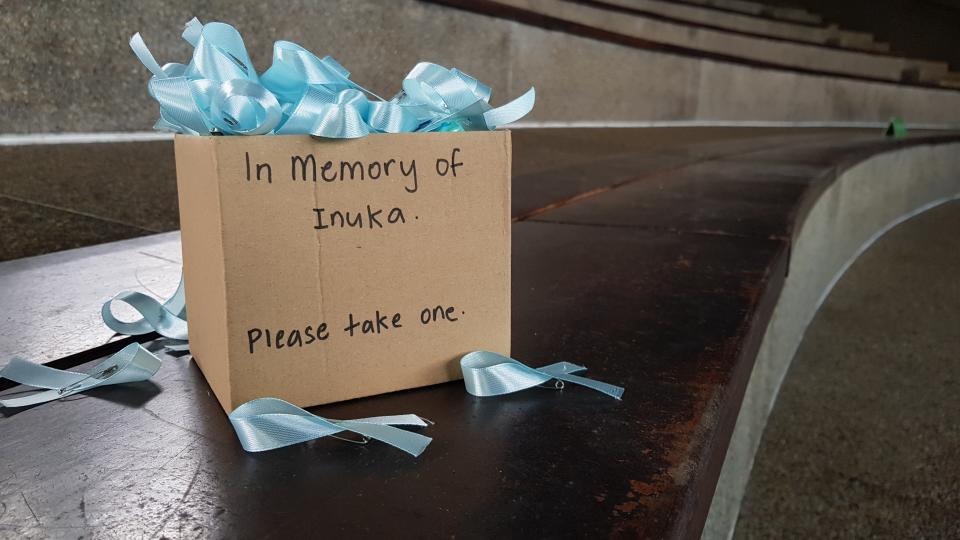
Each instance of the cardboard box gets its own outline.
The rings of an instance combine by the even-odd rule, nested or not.
[[[228,412],[250,399],[270,396],[309,406],[460,379],[459,356],[481,348],[510,354],[510,192],[511,140],[509,131],[373,135],[355,140],[321,140],[306,136],[176,136],[175,143],[186,293],[191,351],[223,407]]]

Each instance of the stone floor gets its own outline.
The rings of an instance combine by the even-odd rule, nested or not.
[[[179,228],[173,148],[171,142],[137,142],[114,144],[72,144],[0,147],[0,228],[3,232],[0,244],[1,261],[172,230]]]
[[[960,355],[960,201],[936,208],[893,229],[857,260],[837,285],[810,326],[780,392],[761,443],[736,530],[736,538],[960,538]]]

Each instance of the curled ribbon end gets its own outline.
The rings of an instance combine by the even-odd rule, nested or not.
[[[512,123],[527,115],[534,107],[536,96],[535,88],[531,87],[526,93],[506,104],[488,111],[483,114],[484,121],[492,129]]]
[[[426,440],[421,447],[409,449],[408,452],[409,454],[416,458],[422,454],[432,441],[432,438],[428,437],[424,437]]]
[[[152,72],[155,77],[160,78],[166,78],[167,76],[148,48],[139,32],[136,32],[131,38],[128,43],[134,53],[145,67]]]

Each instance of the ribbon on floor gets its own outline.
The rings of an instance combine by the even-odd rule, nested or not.
[[[622,398],[624,388],[571,374],[586,370],[586,367],[566,362],[560,362],[540,368],[532,368],[512,358],[488,351],[474,351],[461,358],[461,366],[467,393],[481,397],[507,394],[534,387],[554,379],[585,386],[608,395],[618,400]]]
[[[216,22],[203,24],[195,18],[186,24],[182,37],[195,47],[189,64],[171,63],[160,66],[138,32],[129,41],[134,53],[153,75],[148,84],[148,93],[160,104],[160,117],[154,129],[197,135],[216,133],[229,135],[308,134],[331,138],[357,138],[372,133],[489,130],[514,122],[530,112],[535,104],[535,91],[532,87],[522,96],[500,107],[490,106],[491,89],[466,73],[427,62],[418,63],[403,80],[402,91],[388,101],[350,80],[350,72],[328,55],[321,59],[299,45],[288,41],[275,41],[271,67],[258,76],[239,33],[232,25]]]
[[[102,317],[106,325],[114,332],[125,335],[141,335],[154,331],[162,336],[176,340],[186,341],[188,337],[183,279],[182,275],[177,289],[169,299],[162,303],[148,295],[138,292],[124,292],[118,294],[103,304],[101,310]],[[113,315],[111,307],[114,302],[124,302],[139,312],[142,317],[137,320],[130,322],[121,321]]]
[[[48,389],[46,392],[40,392],[26,396],[0,400],[0,407],[25,407],[55,400],[102,386],[149,380],[161,367],[161,360],[136,342],[127,346],[91,369],[86,373],[61,370],[33,363],[16,357],[0,371],[0,378],[5,378],[23,385]]]
[[[266,451],[348,431],[389,444],[414,456],[419,456],[433,440],[429,437],[394,427],[398,425],[426,427],[426,422],[418,416],[411,414],[344,420],[327,419],[312,414],[286,401],[275,398],[259,398],[240,405],[228,416],[244,449],[250,452]]]

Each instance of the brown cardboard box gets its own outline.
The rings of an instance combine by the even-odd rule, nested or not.
[[[195,358],[226,412],[253,398],[271,396],[308,406],[460,379],[459,356],[481,348],[510,354],[510,191],[511,141],[509,131],[375,135],[355,140],[320,140],[306,136],[202,137],[177,135],[175,143],[190,346]]]

